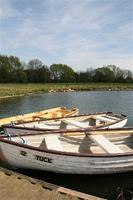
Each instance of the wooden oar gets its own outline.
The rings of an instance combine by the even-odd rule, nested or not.
[[[133,134],[133,129],[129,130],[115,130],[117,129],[113,130],[108,129],[110,130],[89,130],[85,129],[84,131],[83,129],[80,131],[76,131],[75,129],[75,132],[71,130],[71,132],[67,131],[69,132],[65,131],[68,133],[62,133],[63,136],[76,136],[83,135],[85,133],[87,135],[102,135],[100,134],[104,135],[115,134],[113,135],[120,134]]]

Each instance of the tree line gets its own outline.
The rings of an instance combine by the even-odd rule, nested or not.
[[[38,59],[34,59],[30,60],[26,65],[23,61],[22,63],[19,58],[15,56],[12,56],[0,55],[0,83],[53,83],[61,83],[72,82],[70,83],[79,82],[85,83],[92,82],[104,82],[133,83],[133,73],[129,70],[123,70],[118,67],[114,65],[109,65],[101,67],[95,68],[97,69],[89,68],[85,71],[80,70],[82,71],[75,72],[70,66],[63,64],[53,64],[50,66],[44,65],[42,61]]]

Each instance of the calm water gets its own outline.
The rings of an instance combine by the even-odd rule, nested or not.
[[[78,107],[81,113],[87,113],[103,111],[111,111],[118,114],[122,113],[128,115],[128,126],[133,126],[133,91],[99,91],[95,92],[83,92],[61,93],[52,93],[35,95],[22,97],[13,98],[5,99],[0,100],[0,117],[5,117],[15,115],[42,110],[48,108],[62,106],[66,106],[67,108]],[[91,176],[59,175],[49,173],[41,172],[32,172],[27,171],[23,172],[32,176],[60,185],[79,190],[80,191],[100,196],[106,198],[114,200],[116,199],[117,191],[117,187],[122,187],[126,191],[133,191],[133,173],[119,174],[114,175],[98,176]]]
[[[15,98],[3,99],[0,100],[0,117],[4,117],[9,116],[32,112],[48,108],[62,106],[66,106],[67,108],[78,107],[80,111],[80,113],[86,113],[104,111],[111,111],[117,113],[122,113],[128,115],[129,120],[128,121],[128,125],[133,125],[133,91],[112,91],[114,92],[108,91],[101,91],[97,92],[82,92],[60,93],[49,93],[36,95],[20,97]]]

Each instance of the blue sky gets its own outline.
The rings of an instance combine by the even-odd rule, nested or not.
[[[114,64],[122,69],[128,69],[133,71],[133,0],[0,0],[0,48],[1,54],[18,56],[23,61],[27,62],[32,59],[36,58],[42,60],[43,63],[49,66],[54,63],[59,63],[66,64],[72,67],[75,71],[84,70],[91,67],[94,68],[101,67],[104,65]]]

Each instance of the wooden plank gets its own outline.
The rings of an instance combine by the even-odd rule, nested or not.
[[[98,197],[87,194],[73,190],[67,188],[61,187],[60,187],[56,190],[61,193],[70,195],[78,198],[84,200],[105,200],[105,199]]]
[[[123,151],[116,146],[106,138],[102,135],[89,135],[88,133],[88,137],[89,137],[99,146],[105,151],[108,153],[122,153],[125,151]],[[69,120],[69,121],[67,120],[63,120],[63,122],[66,121],[65,122],[81,128],[86,128],[84,124],[80,122]]]
[[[59,141],[58,136],[54,135],[49,136],[51,135],[47,136],[46,135],[40,146],[41,150],[44,145],[44,148],[55,150],[57,150],[62,151],[63,149],[61,145],[60,140]]]
[[[9,123],[12,121],[26,120],[29,119],[27,120],[32,120],[32,117],[37,117],[41,115],[48,116],[46,115],[53,113],[58,111],[56,110],[61,110],[61,107],[57,107],[55,108],[44,110],[37,112],[29,113],[21,115],[14,116],[6,118],[0,119],[0,125],[4,124]]]
[[[108,153],[124,153],[124,151],[119,148],[115,145],[102,135],[88,135],[91,139],[105,151]]]
[[[133,134],[133,129],[129,130],[128,129],[126,130],[127,129],[123,130],[125,129],[120,129],[116,130],[115,128],[115,130],[111,129],[107,130],[107,131],[103,129],[100,130],[100,129],[97,131],[91,131],[90,129],[90,133],[91,133],[95,135],[95,134],[100,135],[98,134],[102,135],[100,134],[104,135],[108,134],[106,135],[111,134],[115,134],[113,135],[118,134],[123,134],[128,135],[129,134]]]
[[[96,116],[96,119],[102,121],[109,122],[113,122],[117,120],[106,118],[106,116]]]
[[[60,120],[63,122],[67,124],[68,124],[81,128],[85,128],[89,127],[89,125],[85,126],[87,125],[82,122],[77,121],[73,120]]]
[[[38,118],[50,118],[63,117],[71,115],[77,115],[78,113],[78,109],[76,108],[74,108],[70,110],[66,109],[68,108],[62,107],[55,107],[57,108],[53,108],[45,110],[44,110],[37,112],[30,113],[21,115],[14,116],[1,119],[0,120],[0,126],[4,124],[10,123],[13,122],[30,121],[31,121]]]
[[[37,123],[39,124],[35,124],[34,128],[38,128],[47,129],[54,129],[54,128],[50,126],[45,124],[46,123]]]

